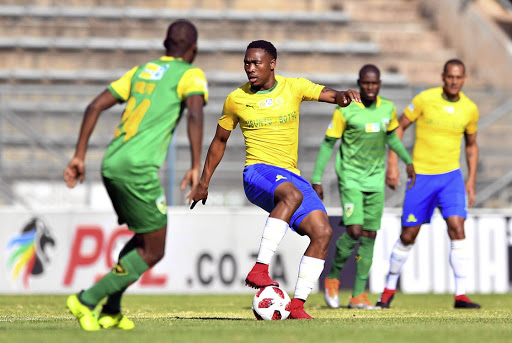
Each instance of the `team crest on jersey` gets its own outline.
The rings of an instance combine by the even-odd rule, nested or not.
[[[379,132],[380,130],[380,123],[367,123],[365,126],[365,132],[368,133],[372,133]]]
[[[344,205],[344,214],[348,217],[349,217],[353,214],[354,210],[354,204],[352,203],[347,203],[345,204]]]
[[[268,98],[268,99],[263,100],[258,103],[260,109],[261,108],[265,108],[274,106],[274,102],[272,98]]]
[[[452,106],[443,106],[443,110],[445,113],[454,114],[455,112],[455,108]]]
[[[158,209],[162,214],[166,214],[167,208],[165,195],[162,194],[162,195],[157,198],[155,202]]]
[[[162,78],[166,71],[169,67],[168,65],[164,65],[162,66],[152,63],[148,63],[143,71],[139,76],[139,78],[149,80],[159,80]]]
[[[383,120],[382,118],[382,122],[383,128],[387,129],[389,125],[390,121],[388,118],[384,118]]]

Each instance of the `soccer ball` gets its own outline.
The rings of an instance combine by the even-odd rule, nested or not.
[[[278,287],[273,286],[269,286],[259,290],[254,297],[252,307],[255,317],[259,320],[283,320],[287,319],[290,313],[291,300],[285,291]]]

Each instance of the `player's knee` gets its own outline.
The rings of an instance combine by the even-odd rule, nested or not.
[[[352,226],[352,225],[347,227],[347,233],[350,238],[354,240],[358,240],[361,236],[362,232],[362,227],[357,225],[358,226]]]
[[[317,225],[313,231],[313,235],[314,236],[310,237],[313,242],[314,239],[314,241],[323,246],[328,246],[332,235],[332,229],[328,223],[322,223],[318,225]]]
[[[402,233],[400,237],[401,242],[405,245],[411,245],[415,243],[415,239],[416,237],[410,234],[408,234]]]
[[[148,255],[147,253],[146,256],[145,260],[149,267],[152,267],[162,260],[165,254],[165,252],[162,248],[162,250],[159,249],[155,251],[151,251]]]
[[[283,201],[291,207],[291,208],[296,209],[300,206],[303,200],[303,195],[300,191],[295,189],[288,192],[284,198]]]

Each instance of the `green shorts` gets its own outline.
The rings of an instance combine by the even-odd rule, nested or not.
[[[158,178],[145,183],[130,183],[118,180],[114,180],[103,177],[104,184],[111,199],[114,208],[118,216],[118,220],[119,224],[127,224],[129,229],[136,233],[145,233],[159,230],[167,225],[167,209],[165,195]]]
[[[343,221],[345,226],[350,225],[362,225],[363,229],[369,231],[376,231],[380,229],[385,197],[383,192],[364,192],[359,190],[349,189],[340,189],[340,194],[343,213]]]

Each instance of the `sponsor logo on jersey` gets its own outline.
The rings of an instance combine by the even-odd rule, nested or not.
[[[406,222],[410,223],[411,222],[416,222],[418,221],[414,215],[415,214],[410,213],[412,214],[409,214],[406,220]]]
[[[246,104],[245,106],[248,108],[252,108],[254,111],[255,109],[254,105]]]
[[[169,67],[168,65],[164,65],[162,66],[152,63],[148,63],[145,67],[145,69],[140,73],[139,78],[149,80],[159,80],[162,78],[166,71]]]
[[[166,214],[167,207],[166,202],[166,198],[164,194],[163,194],[157,198],[155,202],[158,209],[162,214]]]
[[[263,100],[258,103],[260,109],[261,108],[265,108],[274,106],[274,102],[272,98],[268,98],[268,99]]]
[[[283,176],[278,174],[276,177],[275,183],[276,182],[277,182],[284,179],[287,179],[287,177]]]
[[[360,255],[356,255],[355,260],[357,264],[362,258],[362,256]]]
[[[379,132],[380,130],[380,123],[367,123],[365,126],[365,132],[368,133],[372,133]]]
[[[410,105],[409,103],[408,109],[409,111],[413,112],[415,108],[415,106],[411,103]]]
[[[388,118],[384,118],[383,120],[382,118],[382,122],[383,128],[387,129],[389,125],[390,121]]]
[[[344,205],[344,214],[348,217],[349,217],[353,214],[354,210],[354,204],[352,203],[347,203],[345,204]]]
[[[331,121],[328,127],[328,129],[332,129],[334,124],[333,123],[332,121]]]
[[[443,106],[443,111],[449,114],[454,114],[455,112],[455,108],[452,106]]]

